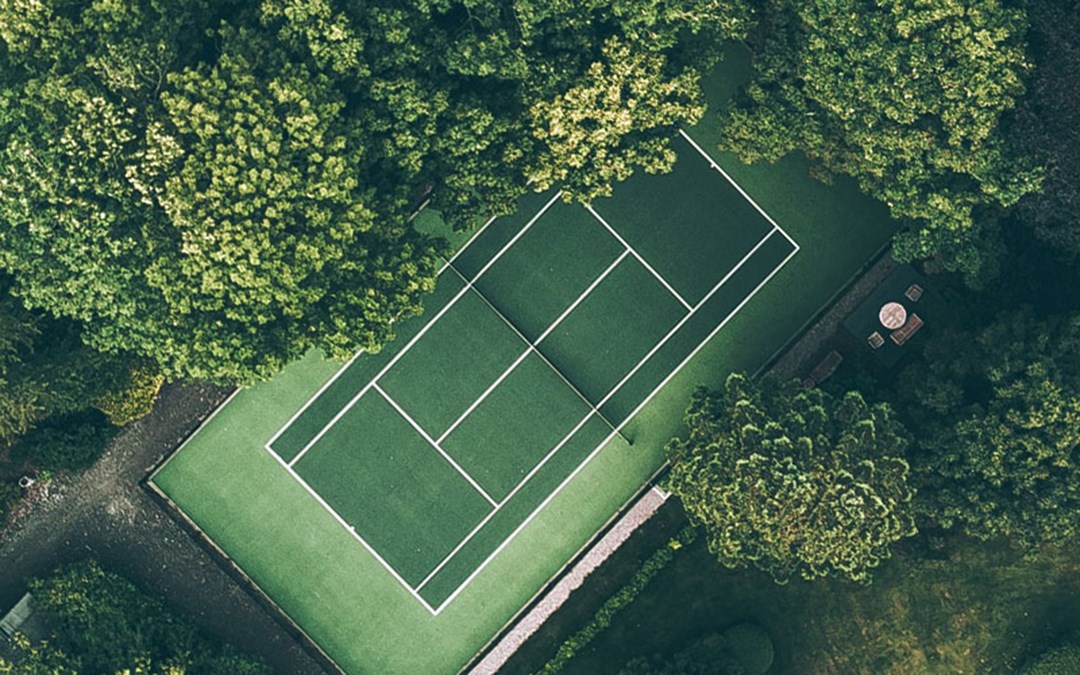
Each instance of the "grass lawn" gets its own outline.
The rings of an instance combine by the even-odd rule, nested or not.
[[[572,254],[545,259],[543,246],[524,263],[485,266],[519,233],[525,232],[508,252],[526,250],[526,224],[546,202],[545,196],[529,195],[516,215],[497,220],[455,262],[454,274],[444,274],[423,318],[402,324],[399,338],[379,355],[359,357],[283,434],[275,435],[341,367],[313,353],[269,381],[240,392],[154,476],[154,482],[348,672],[451,673],[457,670],[549,579],[663,462],[663,446],[678,430],[690,392],[701,383],[716,384],[731,370],[754,370],[782,345],[892,234],[887,214],[845,182],[828,188],[808,178],[805,162],[787,161],[771,167],[743,167],[731,157],[716,156],[722,167],[802,247],[797,255],[726,182],[684,143],[677,169],[686,180],[641,175],[618,187],[613,198],[595,203],[596,216],[579,207],[557,205],[535,225],[544,229],[549,248],[569,240]],[[629,444],[593,415],[527,482],[517,482],[550,443],[528,446],[571,415],[571,398],[553,392],[574,390],[621,428]],[[722,100],[747,73],[746,55],[737,49],[710,83],[713,100]],[[507,315],[522,339],[538,344],[517,370],[505,371],[515,343],[480,304]],[[728,323],[634,416],[637,406],[720,321]],[[423,329],[453,297],[483,296],[450,322]],[[499,505],[489,521],[449,560],[442,556],[491,506]],[[710,153],[718,132],[712,115],[689,133]],[[530,390],[558,409],[550,414],[521,413]],[[484,400],[475,396],[500,368],[509,375]],[[636,253],[623,255],[604,231],[608,222]],[[719,240],[693,234],[694,223],[734,233]],[[448,563],[420,591],[416,582],[442,557]],[[425,436],[433,438],[459,467],[438,460]],[[560,308],[577,296],[583,301],[556,326]],[[427,338],[457,323],[460,337]],[[611,439],[585,465],[580,463],[605,436]],[[574,386],[555,383],[547,360]],[[649,193],[671,199],[667,206],[649,200]],[[423,475],[426,490],[405,479]],[[558,261],[558,275],[541,273]],[[504,443],[491,443],[494,428]]]

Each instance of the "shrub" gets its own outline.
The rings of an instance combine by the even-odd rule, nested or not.
[[[87,673],[143,672],[150,673],[199,673],[229,675],[260,675],[269,671],[265,664],[253,658],[241,655],[232,648],[206,638],[187,620],[173,613],[161,600],[144,594],[125,578],[102,569],[95,561],[89,560],[58,568],[46,578],[32,580],[30,587],[35,599],[35,606],[54,633],[49,646],[70,656],[77,666],[71,670]]]
[[[749,623],[741,623],[731,626],[723,631],[728,650],[734,660],[738,662],[747,675],[764,675],[772,665],[775,656],[773,643],[767,631],[755,624]]]
[[[147,415],[152,409],[165,377],[146,364],[134,364],[118,388],[103,395],[94,402],[94,406],[104,414],[114,426],[123,427]]]
[[[1080,673],[1080,642],[1077,642],[1078,635],[1062,644],[1045,652],[1037,657],[1021,671],[1021,675],[1075,675]]]
[[[556,655],[538,672],[543,675],[552,675],[561,671],[578,652],[609,626],[613,618],[639,595],[659,572],[670,563],[679,549],[695,540],[698,530],[689,524],[663,547],[654,552],[628,582],[608,599],[600,608],[588,624],[565,641],[559,648]]]
[[[103,413],[93,409],[88,409],[77,413],[50,418],[28,433],[13,448],[12,457],[17,462],[29,461],[39,468],[47,470],[82,470],[92,465],[104,451],[118,430],[108,422]]]

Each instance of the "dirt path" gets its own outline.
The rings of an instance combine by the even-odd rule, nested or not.
[[[45,573],[59,564],[91,556],[132,579],[147,592],[164,597],[169,603],[194,619],[204,630],[270,662],[278,672],[296,674],[324,672],[280,625],[222,570],[145,492],[138,482],[218,405],[228,391],[205,384],[165,387],[153,413],[128,428],[89,472],[69,480],[55,481],[49,495],[0,536],[0,608],[8,608],[23,594],[28,577]]]

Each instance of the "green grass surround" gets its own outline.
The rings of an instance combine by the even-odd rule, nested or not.
[[[678,431],[690,391],[699,384],[718,384],[730,370],[756,368],[808,319],[890,236],[893,228],[882,208],[863,197],[846,180],[828,188],[807,177],[807,162],[792,157],[774,166],[746,167],[721,154],[718,161],[802,246],[802,251],[625,427],[633,447],[617,439],[604,448],[438,616],[432,616],[290,477],[261,444],[339,368],[314,354],[289,367],[272,381],[241,392],[153,479],[189,515],[349,673],[451,673],[462,666],[663,461],[662,445]],[[492,224],[511,233],[546,200],[535,194],[518,215]],[[711,116],[692,133],[710,151],[718,132]],[[401,338],[371,362],[383,361],[407,337],[404,325]],[[746,67],[737,57],[728,62],[729,71]],[[602,438],[604,425],[597,423],[595,432]]]

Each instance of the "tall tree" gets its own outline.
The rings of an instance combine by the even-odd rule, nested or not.
[[[467,1],[266,0],[254,5],[183,0],[141,0],[125,3],[0,0],[0,268],[15,278],[14,292],[30,306],[84,322],[86,342],[104,352],[135,351],[167,375],[248,381],[268,375],[315,346],[336,357],[378,348],[392,336],[393,322],[418,310],[422,296],[432,288],[442,246],[407,227],[407,218],[425,195],[458,228],[509,210],[532,178],[538,188],[559,181],[570,195],[587,201],[636,169],[659,170],[671,163],[670,139],[678,126],[700,116],[698,76],[718,58],[720,39],[745,35],[751,14],[744,0],[591,0],[579,3],[506,3],[495,0]]]
[[[1074,261],[1080,260],[1080,183],[1075,179],[1080,172],[1080,127],[1075,123],[1080,115],[1080,3],[1041,0],[1027,3],[1031,24],[1031,51],[1035,66],[1029,90],[1009,128],[1011,136],[1026,154],[1047,167],[1041,191],[1026,197],[1020,202],[1019,215],[1034,231],[1039,238]]]
[[[96,561],[89,560],[56,569],[44,578],[30,580],[36,609],[52,632],[52,638],[47,643],[34,645],[23,639],[17,640],[16,663],[0,660],[0,672],[161,673],[234,673],[238,675],[255,675],[268,672],[266,664],[240,654],[227,645],[218,644],[202,636],[189,621],[175,614],[160,600],[143,594],[127,579],[103,569]]]
[[[797,149],[817,161],[821,173],[853,176],[865,192],[881,200],[908,226],[897,239],[896,254],[905,261],[939,255],[948,268],[962,271],[973,284],[989,276],[1001,247],[987,219],[1038,187],[1038,172],[1023,162],[1004,140],[999,124],[1003,112],[1012,108],[1023,91],[1023,77],[1029,66],[1024,52],[1026,23],[1023,10],[1001,0],[936,0],[928,3],[909,0],[810,0],[803,2],[766,0],[755,52],[755,74],[743,101],[727,114],[724,146],[747,161],[774,160]]]
[[[0,190],[0,265],[16,278],[15,292],[32,305],[83,321],[87,343],[106,353],[131,350],[151,359],[168,375],[247,380],[268,375],[314,346],[336,357],[378,347],[390,337],[392,321],[419,308],[420,297],[432,287],[439,248],[407,227],[405,209],[393,202],[376,217],[370,189],[361,185],[358,166],[364,150],[351,119],[342,115],[343,97],[324,77],[296,64],[257,33],[219,28],[219,55],[213,63],[183,63],[178,45],[186,36],[180,31],[147,46],[158,31],[147,25],[167,18],[147,9],[139,16],[126,6],[93,4],[74,16],[54,10],[41,22],[77,42],[85,52],[39,64],[14,37],[7,42],[16,63],[25,65],[21,82],[0,92],[5,162]],[[161,56],[160,78],[114,76],[147,51]]]
[[[78,324],[69,320],[58,320],[24,309],[18,300],[8,294],[8,281],[0,275],[0,448],[12,441],[49,417],[64,415],[92,407],[99,398],[111,394],[119,396],[130,359],[126,354],[114,356],[100,354],[82,345]]]
[[[706,528],[709,548],[726,567],[752,566],[767,572],[781,584],[796,574],[808,580],[833,574],[862,582],[869,581],[871,570],[890,555],[890,545],[915,533],[905,452],[906,434],[887,404],[868,405],[858,392],[836,399],[819,390],[799,390],[797,384],[766,380],[759,383],[733,373],[719,392],[697,391],[686,416],[690,434],[669,444],[666,451],[672,466],[667,485],[679,497],[692,520]]]
[[[1029,311],[1008,312],[979,333],[954,332],[927,344],[927,366],[904,377],[904,388],[920,428],[917,470],[920,512],[944,527],[957,526],[977,538],[1008,537],[1031,552],[1044,543],[1061,543],[1076,538],[1077,514],[1080,510],[1080,315],[1063,315],[1040,320]]]

